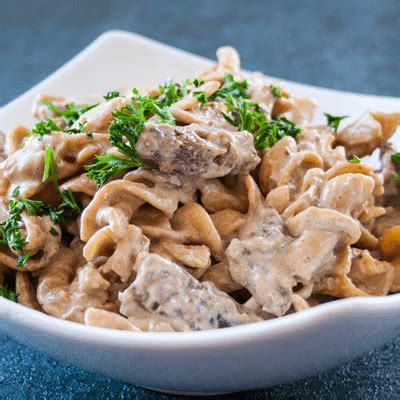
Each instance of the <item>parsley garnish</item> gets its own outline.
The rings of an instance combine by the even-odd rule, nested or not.
[[[160,94],[160,102],[168,106],[169,106],[174,103],[181,99],[185,94],[186,96],[186,86],[183,87],[184,89],[182,90],[182,86],[178,84],[172,82],[168,82],[164,84],[159,86]]]
[[[93,132],[88,132],[87,134],[86,132],[86,137],[89,139],[93,139]]]
[[[358,156],[353,154],[352,159],[349,160],[350,163],[360,163],[361,161],[361,160]]]
[[[54,150],[50,145],[46,146],[45,155],[44,171],[43,175],[42,182],[46,182],[50,178],[53,184],[54,189],[60,198],[60,203],[57,210],[50,206],[46,205],[46,209],[45,214],[48,214],[56,224],[62,225],[70,218],[77,216],[80,212],[80,208],[76,202],[73,194],[70,189],[60,191],[57,178],[57,167],[54,154]]]
[[[104,96],[103,97],[104,99],[108,101],[114,98],[120,97],[120,92],[118,91],[110,91]]]
[[[54,131],[61,131],[61,129],[52,119],[48,118],[46,120],[42,120],[36,123],[34,127],[30,130],[29,134],[32,135],[36,134],[40,136],[41,139],[44,135],[49,134]]]
[[[285,136],[290,136],[294,138],[300,133],[300,129],[291,121],[286,118],[268,120],[266,116],[262,111],[257,103],[248,101],[240,98],[235,98],[230,96],[226,98],[227,109],[230,114],[223,114],[224,118],[231,124],[253,134],[254,140],[254,145],[256,149],[262,149],[269,148],[279,140]]]
[[[283,97],[282,96],[282,93],[280,89],[280,88],[275,85],[272,84],[270,85],[271,91],[274,97],[279,98]]]
[[[200,102],[201,106],[201,109],[208,101],[208,99],[204,91],[195,91],[192,93],[195,98]]]
[[[15,251],[20,251],[21,253],[18,257],[16,263],[17,267],[23,267],[29,258],[30,256],[30,251],[24,251],[24,247],[26,242],[21,232],[20,227],[22,221],[21,212],[26,211],[30,216],[43,211],[44,202],[27,199],[18,199],[20,200],[11,199],[9,202],[9,214],[7,219],[0,224],[0,234],[1,238],[0,243],[7,244],[9,248]]]
[[[79,122],[78,124],[78,128],[70,128],[66,130],[66,133],[71,134],[75,134],[82,133],[86,122]]]
[[[398,164],[400,164],[400,152],[396,152],[391,155],[391,159],[393,163]]]
[[[161,104],[160,100],[149,96],[141,96],[138,91],[134,90],[132,99],[135,104],[129,104],[116,111],[113,113],[114,119],[109,128],[109,140],[112,145],[115,146],[124,157],[108,153],[96,156],[92,165],[86,166],[87,174],[98,186],[104,185],[108,179],[125,170],[147,166],[138,156],[135,147],[140,134],[144,128],[146,120],[150,117],[156,115],[159,117],[159,123],[167,123],[173,125],[175,122],[167,107],[169,101],[165,96],[165,102]]]
[[[324,114],[327,119],[327,125],[332,128],[333,128],[335,132],[337,132],[340,122],[344,119],[349,117],[347,116],[334,116],[327,113],[324,113]]]
[[[65,105],[65,110],[63,111],[56,107],[53,102],[48,102],[44,104],[46,104],[49,110],[55,114],[63,119],[68,126],[72,126],[79,117],[86,112],[98,105],[98,103],[90,105],[77,105],[73,103],[69,103]]]
[[[9,300],[16,302],[17,300],[17,296],[15,292],[10,289],[6,287],[0,287],[0,297],[3,297]]]
[[[185,82],[193,83],[193,84],[196,88],[204,84],[205,82],[205,81],[199,78],[196,78],[192,80],[186,80]]]
[[[245,98],[247,95],[248,84],[246,80],[240,81],[235,80],[232,74],[226,74],[224,78],[224,83],[222,87],[218,91],[214,93],[213,98],[220,97],[225,99],[229,97],[234,98]]]
[[[57,230],[53,227],[52,226],[49,232],[54,236],[58,236],[58,234]]]
[[[21,215],[24,211],[29,215],[49,215],[54,223],[61,225],[65,223],[68,218],[76,216],[80,213],[80,209],[75,200],[71,190],[60,191],[58,186],[57,179],[56,165],[53,148],[47,144],[45,151],[44,170],[42,182],[52,179],[54,187],[60,198],[60,203],[57,209],[50,205],[38,200],[26,199],[28,198],[14,199],[20,192],[19,185],[13,190],[11,195],[12,199],[9,202],[8,218],[4,221],[0,223],[0,228],[1,244],[7,244],[10,249],[21,252],[16,261],[17,267],[23,267],[26,263],[31,255],[30,251],[24,251],[24,248],[27,243],[21,232],[22,219]],[[50,233],[55,236],[59,234],[54,228],[50,228]]]

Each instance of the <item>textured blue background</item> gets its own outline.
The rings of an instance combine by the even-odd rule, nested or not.
[[[171,1],[39,1],[0,1],[0,105],[4,104],[42,79],[69,59],[104,31],[111,29],[127,29],[207,57],[214,57],[215,48],[222,44],[231,44],[237,47],[242,56],[244,67],[263,71],[282,78],[333,88],[374,94],[400,96],[400,2],[395,0],[379,1],[334,0],[326,1]],[[156,399],[172,398],[108,379],[52,360],[5,337],[0,334],[0,398],[11,399],[137,398]],[[323,375],[292,384],[239,395],[226,396],[226,398],[271,399],[351,398],[370,399],[400,399],[400,337],[363,358]]]

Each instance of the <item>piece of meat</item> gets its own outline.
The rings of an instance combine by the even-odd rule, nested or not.
[[[136,145],[136,149],[141,159],[158,166],[161,171],[166,173],[179,172],[183,174],[205,178],[213,178],[244,173],[248,173],[256,167],[260,160],[254,147],[252,135],[246,131],[233,132],[218,128],[193,124],[183,127],[164,124],[158,125],[148,122]]]
[[[167,324],[175,331],[199,330],[229,327],[262,320],[257,315],[246,309],[225,293],[219,290],[210,282],[199,282],[181,267],[168,259],[155,254],[147,254],[137,261],[137,276],[134,282],[120,296],[122,314],[128,317],[130,321],[146,330],[158,330],[158,325]]]

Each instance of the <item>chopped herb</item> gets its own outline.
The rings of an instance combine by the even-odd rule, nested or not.
[[[94,161],[92,165],[86,166],[87,173],[88,177],[96,183],[100,187],[104,185],[108,180],[119,173],[128,169],[134,169],[145,165],[137,156],[137,160],[129,158],[124,158],[108,153],[103,154],[105,155],[100,155],[96,156]]]
[[[71,190],[69,189],[68,189],[61,192],[59,192],[59,194],[61,201],[60,205],[58,207],[59,211],[62,211],[68,217],[74,217],[80,214],[80,208],[76,202],[76,201]]]
[[[57,209],[56,209],[48,205],[44,214],[50,215],[53,221],[57,224],[62,225],[70,218],[77,216],[80,212],[80,208],[76,202],[70,188],[61,192],[58,186],[57,171],[57,167],[54,154],[54,151],[52,147],[48,145],[45,152],[45,161],[44,172],[42,182],[46,182],[50,178],[51,178],[54,188],[60,198],[60,203]]]
[[[248,101],[244,99],[236,98],[230,96],[226,100],[227,109],[230,114],[224,114],[224,118],[231,124],[253,134],[254,140],[254,145],[256,149],[262,149],[269,148],[279,140],[285,136],[290,136],[294,138],[300,133],[300,129],[291,121],[286,118],[268,120],[266,116],[262,111],[260,107],[257,103]]]
[[[30,215],[37,206],[36,201],[25,199],[25,201],[11,199],[9,202],[9,214],[7,219],[0,223],[0,237],[1,235],[0,243],[8,245],[11,250],[21,252],[17,260],[17,266],[20,267],[24,266],[30,255],[30,251],[24,251],[24,247],[26,242],[21,232],[20,227],[22,220],[21,214],[25,209]]]
[[[279,98],[283,97],[282,96],[282,93],[279,87],[275,85],[272,84],[270,85],[271,91],[274,97]]]
[[[186,93],[183,93],[181,89],[180,85],[177,84],[172,82],[168,82],[163,85],[159,85],[160,95],[160,101],[168,106],[169,106],[174,103],[181,99]]]
[[[58,234],[57,230],[53,227],[51,227],[50,231],[48,232],[50,232],[52,236],[58,236]]]
[[[61,129],[52,119],[48,118],[45,120],[40,121],[35,124],[34,128],[31,129],[29,133],[31,135],[39,135],[41,139],[43,136],[55,131],[61,131]]]
[[[398,174],[394,176],[393,179],[396,184],[400,184],[400,175]]]
[[[86,112],[98,105],[98,103],[89,105],[78,105],[71,103],[66,104],[64,111],[63,111],[58,108],[52,102],[48,102],[44,104],[46,104],[49,110],[55,114],[63,119],[68,126],[72,126],[79,117]]]
[[[181,83],[175,83],[171,81],[159,86],[160,94],[159,100],[161,104],[165,104],[165,105],[169,106],[178,101],[188,94],[189,90],[190,90],[194,87],[196,88],[204,84],[204,81],[198,78],[192,80],[188,78]]]
[[[21,230],[22,218],[21,214],[25,211],[29,216],[38,215],[49,215],[56,224],[64,224],[68,218],[76,216],[80,213],[80,209],[76,202],[72,193],[69,189],[61,192],[58,187],[56,165],[53,148],[48,145],[45,151],[45,162],[43,178],[43,182],[51,179],[56,191],[60,198],[60,203],[57,209],[50,205],[38,200],[23,198],[16,200],[15,197],[19,195],[20,191],[19,185],[14,189],[11,195],[12,199],[8,203],[8,218],[0,223],[0,244],[7,244],[10,249],[20,253],[16,263],[17,267],[23,267],[26,263],[31,255],[30,251],[25,251],[24,249],[26,242]],[[51,235],[58,234],[54,228],[50,228]]]
[[[349,117],[347,116],[334,116],[327,113],[324,113],[324,114],[327,119],[327,125],[332,128],[333,128],[335,132],[337,132],[340,122],[344,119]]]
[[[20,255],[18,257],[16,262],[16,266],[20,268],[24,267],[31,255],[31,251],[29,250],[25,252],[24,252]]]
[[[400,164],[400,152],[396,152],[391,155],[391,159],[393,163],[398,164]]]
[[[360,163],[361,161],[361,160],[357,155],[353,155],[352,157],[353,158],[348,161],[351,163]]]
[[[79,122],[78,124],[78,128],[70,128],[66,130],[66,133],[71,134],[75,134],[82,133],[86,122]]]
[[[199,78],[195,78],[193,81],[193,84],[196,88],[204,84],[205,82],[205,81]]]
[[[17,301],[17,296],[15,292],[10,289],[6,287],[0,287],[0,297],[2,297],[15,302]]]
[[[201,105],[201,109],[208,101],[208,99],[204,91],[195,91],[191,93],[200,103]]]
[[[44,167],[44,171],[42,179],[42,182],[46,182],[49,178],[51,175],[51,179],[55,188],[58,188],[56,167],[56,163],[53,148],[49,145],[47,145],[45,151]]]
[[[173,125],[175,121],[168,109],[168,105],[172,98],[172,93],[165,98],[165,102],[161,104],[160,100],[149,96],[141,96],[138,91],[134,89],[132,99],[135,104],[129,104],[114,112],[113,114],[114,118],[109,128],[109,140],[112,145],[116,147],[123,156],[119,156],[112,154],[97,155],[94,160],[93,164],[86,167],[88,177],[94,181],[99,186],[104,185],[109,178],[127,169],[130,169],[147,166],[138,156],[135,147],[140,134],[144,128],[146,120],[150,117],[156,115],[159,117],[159,123],[167,123]]]
[[[220,97],[225,99],[229,97],[234,98],[246,98],[247,94],[248,84],[246,80],[240,81],[235,80],[232,74],[226,74],[224,78],[224,82],[222,87],[218,91],[213,94],[212,98]]]
[[[86,132],[86,137],[89,139],[93,139],[93,132],[88,132],[87,134]]]
[[[120,92],[118,91],[110,91],[104,96],[103,97],[104,99],[108,101],[114,98],[120,97]]]
[[[14,198],[18,196],[20,192],[20,186],[16,186],[13,191],[12,190],[11,197],[13,197]]]

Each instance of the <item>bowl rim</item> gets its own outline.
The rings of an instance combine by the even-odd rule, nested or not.
[[[135,345],[150,347],[156,349],[168,347],[172,349],[204,345],[218,347],[226,345],[233,345],[240,342],[244,339],[248,342],[257,341],[262,337],[272,339],[295,332],[305,328],[311,328],[316,325],[322,324],[326,321],[345,316],[355,315],[377,312],[387,312],[395,314],[397,308],[400,315],[400,293],[385,296],[357,297],[334,300],[299,312],[268,320],[220,329],[214,329],[199,331],[171,332],[144,332],[126,331],[85,325],[81,323],[65,320],[29,308],[0,297],[0,316],[23,325],[32,327],[39,331],[48,332],[57,336],[73,338],[86,342],[99,343],[106,341],[108,346],[115,347]]]
[[[8,319],[21,325],[32,327],[39,331],[48,332],[60,336],[80,339],[84,341],[102,343],[106,341],[108,346],[134,345],[140,345],[155,349],[167,346],[170,350],[197,345],[212,345],[218,347],[239,342],[243,340],[254,341],[267,336],[272,339],[306,327],[318,325],[329,319],[368,312],[381,311],[387,311],[394,314],[397,308],[400,314],[400,293],[380,297],[357,297],[334,300],[300,312],[273,319],[226,328],[192,332],[141,332],[127,331],[89,326],[79,323],[63,320],[29,308],[0,297],[0,319]],[[99,36],[86,47],[63,65],[24,93],[9,102],[0,108],[0,115],[11,107],[38,90],[50,80],[62,74],[63,71],[76,64],[93,49],[100,47],[110,39],[131,39],[151,45],[178,54],[187,56],[200,61],[210,63],[208,59],[137,34],[121,30],[109,30]],[[316,90],[321,94],[325,93],[369,99],[379,101],[392,101],[399,102],[399,98],[395,97],[364,94],[343,91],[283,80],[269,76],[269,78],[296,85],[300,87]]]

